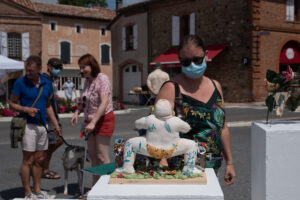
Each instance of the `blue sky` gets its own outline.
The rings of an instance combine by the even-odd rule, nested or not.
[[[123,0],[123,5],[126,6],[130,4],[131,4],[144,1],[145,0]],[[106,1],[108,4],[108,8],[113,9],[115,9],[115,0],[106,0]],[[48,3],[57,3],[57,0],[33,0],[36,1]]]

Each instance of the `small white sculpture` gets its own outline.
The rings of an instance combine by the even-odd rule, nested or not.
[[[165,99],[160,99],[155,105],[154,114],[139,119],[135,121],[135,127],[138,129],[146,129],[147,131],[146,136],[136,137],[127,140],[124,146],[123,167],[116,169],[116,172],[135,173],[135,170],[133,166],[136,154],[140,154],[158,159],[168,158],[184,154],[184,162],[183,173],[188,174],[203,173],[195,165],[195,161],[197,157],[197,153],[198,149],[197,145],[194,141],[187,139],[179,138],[179,132],[186,133],[191,129],[189,124],[177,117],[173,116],[173,109],[169,101]]]

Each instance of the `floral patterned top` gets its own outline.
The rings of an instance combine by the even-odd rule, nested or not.
[[[214,82],[212,81],[215,87],[215,89],[211,97],[207,103],[202,102],[195,99],[187,95],[182,94],[183,102],[183,108],[185,117],[184,119],[192,128],[190,132],[186,134],[181,134],[181,137],[185,138],[198,140],[198,142],[204,144],[207,151],[206,154],[206,168],[219,168],[223,159],[222,152],[221,134],[224,126],[225,120],[225,112],[224,107],[222,103],[222,98]]]
[[[84,86],[81,98],[81,102],[83,103],[84,107],[83,111],[85,117],[85,121],[90,122],[92,119],[98,108],[101,103],[101,96],[108,94],[109,96],[109,101],[108,105],[105,110],[105,114],[109,113],[109,112],[113,111],[113,106],[112,97],[111,86],[108,76],[103,73],[99,73],[97,77],[91,81],[88,79],[85,80]]]

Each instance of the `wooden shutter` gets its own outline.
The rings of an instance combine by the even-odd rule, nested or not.
[[[7,33],[5,32],[1,32],[0,30],[0,55],[6,56],[6,57],[8,56],[7,51]]]
[[[190,35],[195,35],[195,13],[191,13],[190,16]]]
[[[30,43],[29,32],[25,32],[27,33],[22,33],[22,60],[26,60],[30,55]]]
[[[124,27],[122,27],[122,50],[124,50],[125,52],[126,48],[126,28]]]
[[[294,21],[295,9],[295,7],[294,0],[287,0],[286,3],[286,20],[290,21]]]
[[[133,35],[134,41],[133,48],[136,49],[137,49],[138,45],[138,26],[136,23],[133,27]]]
[[[110,49],[109,45],[108,45],[104,44],[106,45],[101,45],[101,64],[109,64],[110,62]]]
[[[70,63],[70,43],[65,41],[63,42],[61,42],[60,45],[61,48],[60,53],[62,62],[66,64],[66,63]]]
[[[172,44],[173,46],[177,46],[179,45],[180,35],[180,17],[178,16],[172,16]]]

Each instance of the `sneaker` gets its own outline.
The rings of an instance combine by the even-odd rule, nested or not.
[[[56,195],[50,195],[45,191],[41,191],[34,194],[35,195],[37,199],[55,199]]]
[[[31,193],[27,194],[24,198],[26,200],[37,200],[37,198],[35,194]]]

